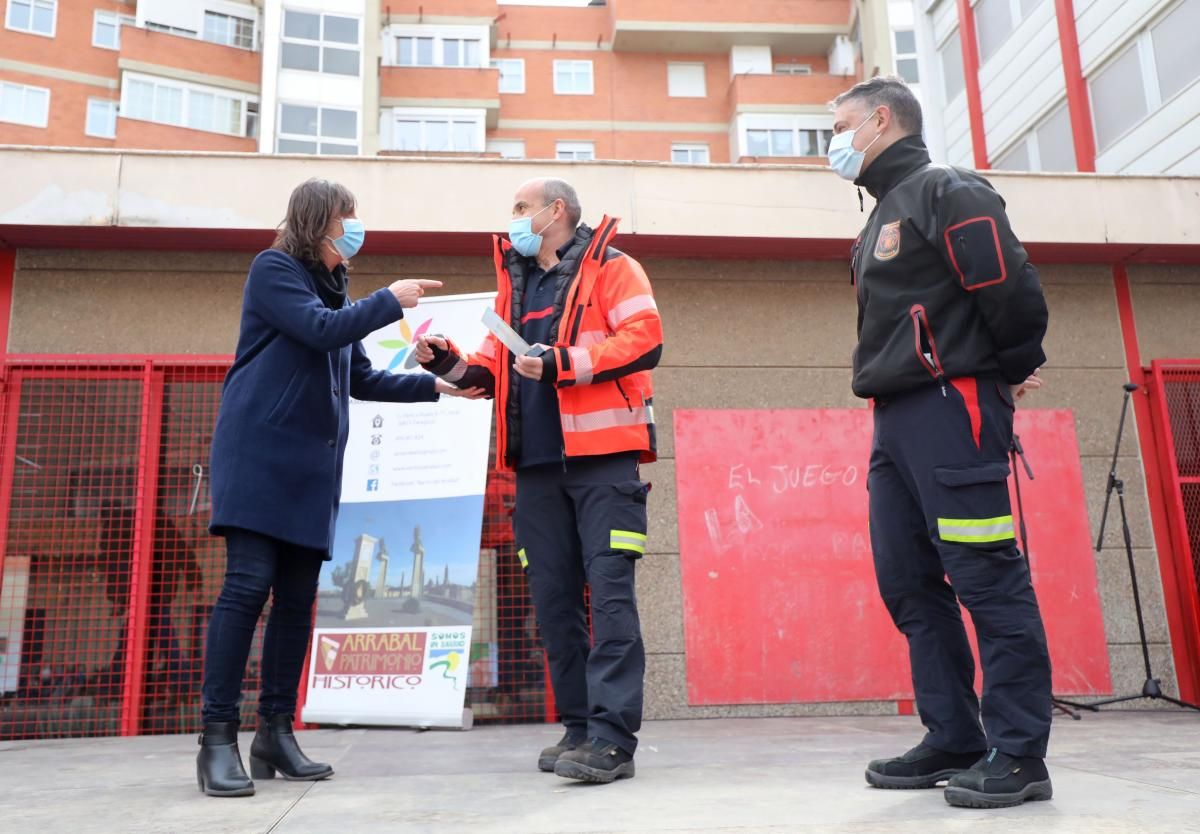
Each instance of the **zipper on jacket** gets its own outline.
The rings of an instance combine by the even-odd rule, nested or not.
[[[945,375],[937,353],[936,344],[927,317],[927,313],[923,305],[915,304],[909,310],[914,323],[915,339],[915,344],[919,359],[938,383],[943,397],[947,397],[947,391]]]
[[[618,390],[626,402],[628,410],[632,413],[633,410],[631,401],[621,384],[619,379],[614,380],[614,381]]]

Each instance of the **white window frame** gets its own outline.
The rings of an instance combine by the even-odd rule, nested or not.
[[[671,163],[678,164],[707,165],[711,163],[710,150],[708,143],[673,142],[671,149]],[[682,161],[675,160],[675,154],[678,152],[687,152],[689,159]],[[690,157],[698,153],[703,153],[703,159],[695,159]]]
[[[123,25],[136,26],[136,17],[105,10],[96,9],[93,16],[92,41],[93,47],[116,51],[120,50],[120,43],[121,29]],[[115,26],[115,45],[108,45],[97,41],[97,31],[102,18],[107,25]]]
[[[1093,88],[1094,80],[1116,61],[1125,56],[1130,48],[1137,49],[1142,75],[1143,90],[1147,107],[1145,116],[1133,123],[1122,133],[1112,139],[1109,144],[1102,147],[1096,124],[1097,120],[1093,119],[1093,127],[1097,156],[1114,147],[1154,116],[1166,104],[1181,95],[1200,82],[1200,75],[1168,99],[1163,98],[1160,86],[1152,34],[1152,30],[1181,6],[1182,2],[1172,2],[1158,14],[1130,39],[1093,71],[1087,74],[1089,100],[1095,110],[1096,100]]]
[[[773,73],[778,75],[801,76],[811,76],[813,72],[812,64],[792,63],[776,63],[773,67]]]
[[[279,153],[277,149],[279,140],[311,142],[317,147],[313,154],[320,155],[321,144],[355,148],[355,154],[348,154],[344,156],[356,156],[362,154],[363,124],[363,115],[361,110],[357,108],[329,105],[316,102],[292,100],[288,101],[279,101],[276,106],[276,123],[275,152]],[[324,109],[352,112],[356,114],[356,138],[352,141],[343,137],[323,137],[320,133],[320,112]],[[283,108],[285,106],[313,108],[317,110],[318,125],[316,134],[304,134],[284,133],[283,128]],[[325,154],[322,156],[340,156],[336,154]]]
[[[499,153],[502,158],[511,159],[526,159],[526,140],[519,138],[492,138],[485,141],[485,152],[492,153]],[[504,145],[510,147],[520,146],[520,155],[506,153],[500,149],[499,145]]]
[[[893,59],[893,68],[896,75],[902,77],[899,70],[899,62],[902,60],[911,60],[917,63],[917,68],[918,76],[916,81],[905,81],[909,84],[919,84],[922,80],[920,70],[919,54],[917,50],[916,37],[916,32],[915,28],[904,28],[891,30]],[[912,34],[914,42],[914,52],[900,52],[897,37],[902,32],[907,32]]]
[[[486,153],[486,111],[478,108],[418,108],[394,107],[385,112],[387,130],[383,131],[387,150],[414,153]],[[452,147],[448,150],[436,150],[428,148],[425,139],[425,125],[429,122],[463,123],[470,122],[474,125],[472,146],[467,148]],[[413,149],[400,149],[396,140],[396,126],[398,122],[419,122],[421,135],[420,147]],[[454,132],[450,127],[449,135],[453,146]]]
[[[22,3],[30,6],[30,28],[21,28],[13,25],[11,20],[12,14],[13,0],[6,0],[5,27],[10,30],[23,33],[52,39],[56,37],[57,23],[58,0],[21,0]],[[51,29],[49,33],[39,31],[33,28],[34,15],[33,10],[36,5],[50,5],[52,10],[51,19]]]
[[[708,97],[707,88],[707,65],[702,62],[679,62],[669,61],[667,65],[668,81],[668,98],[688,98],[703,99]],[[673,68],[684,68],[693,69],[700,68],[700,93],[687,93],[672,90],[671,72]]]
[[[201,20],[201,30],[198,37],[206,42],[249,51],[257,51],[258,41],[258,25],[256,9],[249,9],[255,16],[249,17],[233,12],[229,7],[222,7],[206,6],[203,10]],[[237,20],[246,21],[251,24],[250,39],[250,46],[245,46],[210,40],[205,36],[207,31],[207,18],[209,14]],[[360,41],[361,39],[361,23],[360,25]]]
[[[776,158],[814,157],[822,155],[824,151],[820,148],[822,132],[832,136],[833,128],[832,115],[802,114],[778,114],[748,113],[738,115],[736,127],[739,157]],[[814,154],[750,154],[748,143],[748,131],[759,131],[788,130],[792,132],[792,151],[799,151],[799,132],[816,132],[818,146]]]
[[[589,59],[571,59],[567,60],[554,60],[552,65],[554,95],[594,95],[594,62]],[[580,67],[587,65],[587,89],[582,91],[578,90],[562,90],[559,86],[559,76],[560,68],[564,68],[570,64],[570,71],[573,78],[578,78],[578,71]]]
[[[475,65],[445,65],[444,60],[445,56],[444,41],[449,40],[473,40],[479,42],[479,68],[488,68],[491,64],[490,48],[491,44],[487,27],[477,26],[446,26],[424,24],[392,25],[384,29],[384,66],[411,68],[447,68],[451,69],[474,68]],[[433,40],[432,51],[433,64],[412,63],[408,64],[401,64],[399,42],[400,38],[427,38]]]
[[[492,58],[490,64],[494,68],[500,71],[500,78],[498,92],[506,95],[521,94],[525,94],[526,90],[526,73],[525,60],[521,58]],[[505,90],[503,86],[505,74],[501,64],[506,64],[512,66],[519,65],[520,69],[520,89]]]
[[[280,34],[280,71],[316,73],[334,78],[363,78],[364,44],[364,33],[363,18],[357,15],[306,8],[295,8],[283,7]],[[352,48],[358,53],[358,65],[356,74],[350,75],[342,73],[328,72],[324,69],[325,48],[350,51],[353,46],[349,43],[337,41],[328,41],[324,39],[324,23],[326,17],[333,17],[356,20],[358,30],[356,42]],[[283,48],[285,44],[316,47],[318,55],[318,68],[314,70],[286,67],[283,63]],[[313,40],[286,35],[286,16],[289,12],[308,15],[316,15],[319,19],[319,39]]]
[[[45,109],[40,120],[35,122],[0,119],[0,123],[13,124],[43,129],[47,128],[52,93],[50,89],[46,88],[0,80],[0,96],[4,88],[17,91],[23,97],[30,91],[45,93]]]
[[[189,83],[163,77],[126,71],[122,77],[121,84],[120,117],[124,118],[220,135],[248,138],[248,104],[258,104],[258,96],[243,93],[225,88]],[[158,121],[130,115],[129,91],[131,86],[131,82],[149,83],[164,88],[180,90],[182,95],[179,123]],[[192,127],[189,123],[189,101],[193,92],[223,97],[241,102],[241,114],[239,132],[232,132]]]
[[[559,161],[592,161],[596,160],[595,145],[594,141],[568,140],[556,141],[555,152],[555,158]],[[581,158],[580,153],[589,155]]]
[[[119,101],[115,100],[95,97],[88,97],[85,113],[85,135],[98,138],[110,139],[114,139],[116,135],[117,118],[119,114]],[[91,121],[91,110],[94,104],[103,104],[111,110],[112,129],[112,133],[97,133],[89,129]]]

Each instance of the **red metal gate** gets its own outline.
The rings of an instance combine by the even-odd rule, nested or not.
[[[1171,559],[1161,564],[1166,605],[1175,641],[1175,655],[1181,695],[1194,701],[1200,692],[1200,360],[1157,360],[1152,362],[1147,379],[1158,455],[1169,526]]]
[[[188,732],[198,724],[204,632],[223,577],[223,542],[209,535],[208,457],[228,357],[10,357],[0,372],[3,398],[0,410],[0,739]],[[500,649],[496,671],[470,691],[478,721],[539,721],[547,718],[544,666],[526,588],[509,529],[511,484],[490,476],[483,544],[495,572],[496,600],[480,609]],[[246,674],[242,719],[248,723],[257,705],[261,621]]]

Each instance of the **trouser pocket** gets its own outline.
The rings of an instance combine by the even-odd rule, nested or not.
[[[609,513],[606,520],[607,526],[608,550],[634,558],[645,556],[648,540],[647,496],[650,489],[650,484],[637,480],[614,483]]]
[[[936,515],[936,535],[942,542],[966,546],[982,550],[999,550],[1012,546],[1015,541],[1015,532],[1007,481],[1010,469],[1005,461],[994,461],[953,467],[938,467],[933,470],[935,489],[933,505]]]

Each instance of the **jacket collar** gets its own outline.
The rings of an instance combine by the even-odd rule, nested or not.
[[[902,180],[915,171],[930,164],[931,160],[926,146],[919,135],[912,135],[900,139],[881,153],[855,181],[855,185],[865,188],[878,202]]]

